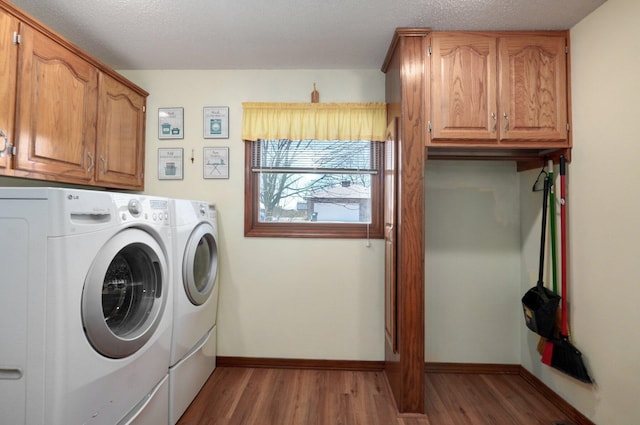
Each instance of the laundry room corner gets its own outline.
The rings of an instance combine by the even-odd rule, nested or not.
[[[147,113],[145,193],[185,199],[198,199],[215,204],[218,216],[219,262],[218,356],[243,357],[381,361],[384,357],[384,295],[383,291],[384,261],[383,241],[379,239],[328,239],[260,238],[244,236],[244,147],[241,135],[242,102],[307,102],[314,83],[322,94],[322,102],[384,102],[384,74],[377,69],[365,70],[188,70],[184,71],[124,70],[118,72],[148,90]],[[160,139],[158,133],[158,108],[184,108],[184,139]],[[203,107],[228,107],[229,138],[203,138]],[[228,178],[203,179],[203,148],[228,147]],[[181,179],[158,179],[158,148],[182,149],[183,174]]]

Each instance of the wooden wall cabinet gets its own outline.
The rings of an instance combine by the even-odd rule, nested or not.
[[[96,156],[96,180],[98,184],[105,186],[135,189],[142,189],[144,185],[144,162],[146,107],[146,97],[117,81],[108,75],[101,73],[99,77],[98,118]]]
[[[435,149],[429,153],[437,156],[441,147],[504,149],[529,149],[532,155],[540,154],[541,150],[571,148],[568,79],[568,34],[564,31],[551,32],[435,32],[431,34],[429,65],[431,76],[429,94],[430,108],[428,147]]]
[[[146,92],[132,84],[113,71],[10,5],[0,2],[0,46],[2,53],[0,73],[8,75],[0,83],[0,91],[5,94],[2,109],[9,109],[0,122],[15,152],[7,151],[0,160],[0,174],[18,177],[121,189],[144,190],[144,149]]]
[[[20,24],[20,34],[18,72],[20,76],[16,97],[17,120],[15,130],[15,145],[17,150],[14,159],[14,175],[87,184],[92,184],[94,174],[90,168],[95,152],[98,70],[88,62],[77,56],[53,40],[28,25]]]

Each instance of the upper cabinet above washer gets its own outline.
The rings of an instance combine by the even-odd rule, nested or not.
[[[13,168],[16,176],[21,176],[57,180],[64,179],[82,184],[90,184],[94,176],[88,170],[95,152],[95,123],[97,115],[97,99],[98,71],[93,65],[29,25],[21,23],[19,35],[18,87],[15,101],[17,116],[13,140],[16,150],[13,160]]]
[[[10,4],[0,0],[0,91],[3,95],[0,110],[0,129],[4,135],[0,139],[0,175],[120,189],[143,190],[146,100],[148,93],[32,18]]]
[[[537,32],[432,32],[430,40],[428,104],[428,136],[425,141],[431,158],[440,154],[455,156],[457,151],[467,148],[479,156],[491,156],[493,150],[507,156],[539,155],[542,150],[571,148],[568,78],[568,36],[566,31]]]
[[[145,108],[146,102],[146,97],[121,83],[105,73],[100,73],[99,80],[99,89],[98,118],[96,156],[96,179],[97,183],[104,186],[137,189],[143,189],[144,185],[145,124],[146,118]]]

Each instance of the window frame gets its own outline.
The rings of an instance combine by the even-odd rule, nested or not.
[[[378,172],[371,175],[371,223],[294,223],[272,222],[260,222],[258,217],[259,211],[259,173],[252,171],[252,146],[254,142],[245,140],[245,163],[244,233],[245,237],[272,237],[295,238],[331,238],[354,239],[383,239],[383,216],[384,174],[383,170],[384,160],[384,149],[380,150],[381,154],[379,159]]]

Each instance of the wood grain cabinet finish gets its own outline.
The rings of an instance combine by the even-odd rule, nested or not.
[[[97,183],[105,186],[135,189],[142,189],[144,184],[143,174],[144,164],[145,118],[145,97],[125,86],[106,74],[100,74],[99,83],[98,126],[96,158],[97,173],[96,178]]]
[[[98,72],[96,68],[46,36],[27,25],[22,24],[20,32],[20,45],[18,73],[20,75],[16,107],[18,117],[15,142],[17,149],[13,167],[24,176],[42,177],[47,179],[89,184],[94,180],[91,166],[95,150],[95,134],[97,111],[97,98]]]
[[[3,96],[0,130],[4,130],[9,142],[15,145],[15,155],[3,155],[0,159],[0,174],[18,177],[120,189],[144,190],[144,179],[145,110],[147,93],[10,4],[0,1],[0,66],[0,91]]]
[[[539,167],[547,156],[567,154],[572,144],[566,127],[569,120],[568,60],[566,52],[567,32],[433,32],[427,28],[397,28],[382,67],[385,77],[388,130],[386,144],[385,191],[385,373],[399,413],[425,413],[425,381],[424,377],[425,317],[425,220],[424,216],[425,160],[467,158],[487,160],[501,159],[518,161],[518,168]]]
[[[565,31],[556,32],[502,33],[434,32],[431,37],[430,72],[430,135],[427,139],[427,146],[448,146],[532,148],[567,148],[571,146],[569,128],[567,71],[568,39]]]
[[[17,76],[17,49],[13,42],[13,34],[18,32],[19,21],[16,18],[0,9],[0,132],[1,130],[0,139],[0,174],[11,174],[12,161],[11,148],[8,144],[14,141],[13,127],[15,118],[15,96]],[[5,146],[5,139],[7,143]]]
[[[385,208],[385,339],[385,373],[399,413],[423,414],[425,403],[424,349],[425,345],[424,285],[425,281],[424,265],[425,245],[424,191],[426,106],[426,90],[425,65],[427,61],[427,40],[430,30],[423,28],[397,28],[381,70],[385,73],[385,95],[387,106],[388,131],[386,145],[391,160],[385,167]]]
[[[396,188],[397,184],[397,162],[398,118],[394,117],[388,125],[385,144],[384,189],[384,229],[385,251],[385,334],[388,347],[394,353],[398,352],[397,335],[397,284],[396,280],[397,268],[397,216],[396,212],[397,204]]]

